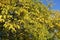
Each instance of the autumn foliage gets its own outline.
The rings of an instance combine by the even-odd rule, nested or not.
[[[0,0],[0,39],[5,40],[60,40],[60,12],[58,11],[53,11],[48,9],[45,5],[40,2],[37,2],[33,0]]]

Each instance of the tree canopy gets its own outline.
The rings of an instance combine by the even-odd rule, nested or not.
[[[48,9],[48,7],[47,7],[43,4],[41,2],[37,2],[33,0],[0,0],[0,38],[3,40],[60,40],[60,12],[58,11],[53,11]]]

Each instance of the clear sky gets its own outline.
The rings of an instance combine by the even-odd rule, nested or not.
[[[60,10],[60,0],[52,0],[54,5],[53,5],[52,9],[55,10]],[[45,0],[41,1],[46,5],[46,1]]]

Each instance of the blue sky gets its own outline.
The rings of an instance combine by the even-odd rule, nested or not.
[[[53,5],[52,9],[55,10],[60,10],[60,0],[52,0],[54,5]],[[46,1],[45,0],[41,1],[44,2],[42,3],[46,5]]]

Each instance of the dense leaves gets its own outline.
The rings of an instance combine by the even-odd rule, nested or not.
[[[5,40],[60,40],[60,12],[56,11],[48,10],[48,8],[40,2],[39,2],[32,0],[0,0],[0,39]]]

